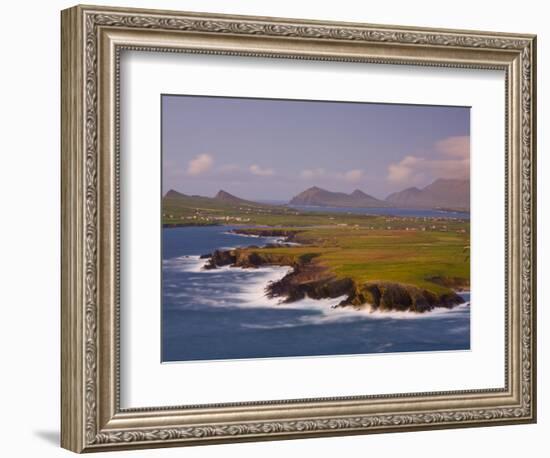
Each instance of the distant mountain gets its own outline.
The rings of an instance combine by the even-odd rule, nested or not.
[[[165,194],[164,198],[169,199],[180,198],[184,198],[191,197],[187,195],[171,189]]]
[[[470,210],[470,180],[448,179],[438,179],[429,185],[421,189],[414,187],[408,188],[402,191],[391,194],[386,198],[386,202],[397,207],[422,208],[447,208]]]
[[[263,204],[239,198],[221,189],[214,198],[195,195],[188,195],[174,190],[170,190],[164,195],[163,202],[164,205],[174,205],[180,207],[202,207],[206,205],[211,208],[221,208],[242,206],[263,208],[272,206],[267,204]]]
[[[267,205],[251,201],[240,198],[227,192],[221,189],[214,198],[216,200],[233,205],[240,205],[249,206],[262,207]]]
[[[329,191],[315,186],[308,189],[293,197],[290,201],[290,205],[296,205],[330,207],[348,207],[363,208],[386,207],[425,208],[442,208],[470,211],[470,180],[438,179],[424,188],[411,187],[389,195],[385,200],[380,200],[358,189],[349,194]],[[163,206],[197,208],[217,208],[242,207],[271,208],[275,206],[264,203],[260,203],[240,198],[221,189],[214,198],[194,195],[189,195],[170,189],[163,198]]]
[[[318,187],[311,187],[292,198],[289,204],[294,205],[323,206],[328,207],[355,207],[359,208],[378,207],[387,207],[387,203],[367,194],[360,190],[356,190],[349,194],[329,191]]]

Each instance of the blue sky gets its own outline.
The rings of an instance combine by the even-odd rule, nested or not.
[[[172,188],[184,193],[213,196],[220,188],[246,199],[286,200],[311,186],[317,186],[335,191],[351,192],[356,188],[380,198],[385,198],[389,193],[413,186],[423,187],[437,178],[469,178],[470,136],[470,108],[455,107],[284,100],[162,95],[162,152],[163,193]]]

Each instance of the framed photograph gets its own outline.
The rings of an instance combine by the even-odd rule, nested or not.
[[[536,38],[530,35],[83,6],[62,11],[62,447],[79,452],[536,422],[536,241],[535,188]]]

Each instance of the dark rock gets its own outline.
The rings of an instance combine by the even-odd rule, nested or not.
[[[266,263],[264,258],[259,254],[255,252],[251,252],[247,256],[239,258],[238,266],[245,268],[256,268]]]
[[[449,293],[447,293],[440,296],[438,305],[439,307],[452,308],[457,305],[463,303],[464,301],[460,296],[453,292]]]
[[[325,268],[315,263],[310,262],[313,257],[306,257],[304,261],[300,260],[299,263],[293,266],[293,271],[288,274],[279,281],[272,283],[268,286],[268,294],[273,297],[285,297],[284,302],[290,303],[305,298],[306,296],[313,299],[334,298],[350,294],[354,287],[353,281],[348,278],[338,278],[333,275]]]
[[[369,282],[359,285],[349,278],[336,277],[330,270],[316,262],[317,253],[305,253],[297,259],[283,254],[266,251],[258,252],[248,249],[238,249],[234,250],[216,250],[210,255],[203,255],[209,259],[204,268],[211,269],[227,265],[246,268],[256,268],[263,265],[283,265],[292,267],[292,271],[278,281],[270,283],[267,288],[268,295],[272,297],[281,297],[288,304],[308,297],[315,299],[347,297],[337,305],[341,307],[351,306],[357,308],[371,307],[376,310],[387,311],[407,311],[419,313],[423,313],[438,307],[451,308],[464,302],[460,296],[451,290],[437,296],[434,292],[411,285],[392,282]]]
[[[379,304],[379,308],[384,311],[395,310],[405,311],[410,309],[413,303],[411,295],[407,289],[398,284],[387,284],[382,289],[382,293]]]
[[[215,250],[211,255],[209,261],[204,265],[204,269],[208,270],[227,265],[231,265],[235,263],[236,257],[234,250]]]
[[[430,291],[421,289],[412,285],[388,282],[369,282],[359,287],[355,287],[350,295],[338,305],[360,307],[369,306],[376,310],[387,311],[407,311],[421,313],[432,310],[437,307],[442,307],[451,308],[464,302],[460,296],[453,292],[445,293],[439,296]]]
[[[412,285],[388,282],[381,282],[377,283],[367,283],[362,288],[367,292],[368,302],[373,308],[388,311],[409,311],[421,313],[431,310],[436,307],[444,307],[451,308],[464,302],[462,298],[452,291],[438,296],[434,293],[430,291],[421,289]]]

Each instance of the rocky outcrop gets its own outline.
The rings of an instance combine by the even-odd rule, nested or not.
[[[308,253],[295,257],[267,250],[259,251],[248,249],[237,249],[233,250],[215,250],[205,266],[205,270],[228,265],[245,268],[255,268],[265,265],[282,265],[292,267],[291,271],[280,280],[269,284],[265,290],[270,297],[280,297],[286,303],[294,302],[308,297],[314,299],[346,297],[336,306],[385,311],[404,311],[423,313],[438,307],[451,308],[464,302],[460,296],[450,289],[446,292],[439,294],[412,285],[382,281],[376,281],[358,284],[351,278],[336,276],[327,268],[315,261],[319,253]],[[457,278],[454,283],[460,283]]]
[[[314,263],[304,265],[300,265],[280,280],[269,285],[267,289],[269,295],[273,297],[284,297],[284,302],[289,303],[308,297],[315,299],[347,297],[336,306],[341,307],[352,307],[357,309],[368,308],[372,310],[389,311],[407,311],[419,313],[430,311],[437,307],[451,308],[464,302],[460,296],[452,291],[438,295],[430,291],[410,285],[390,282],[368,282],[359,286],[350,278],[340,278],[330,274],[328,270],[319,266]]]
[[[214,269],[218,267],[235,264],[236,260],[236,250],[215,250],[210,256],[208,262],[204,265],[203,269],[209,270]],[[200,256],[202,257],[206,255]]]
[[[412,285],[390,282],[368,282],[356,288],[339,306],[353,306],[358,307],[369,306],[372,310],[389,311],[408,311],[420,313],[432,310],[437,307],[451,308],[464,302],[464,301],[456,292],[451,291],[438,295],[432,292]]]
[[[284,297],[283,302],[289,303],[309,297],[314,299],[331,298],[335,298],[350,294],[354,287],[353,281],[348,278],[338,278],[330,274],[327,269],[313,262],[309,262],[296,264],[292,271],[278,281],[270,284],[267,288],[268,295],[272,297]]]
[[[310,260],[312,255],[307,254],[296,257],[274,252],[264,251],[257,251],[249,247],[248,249],[216,250],[209,256],[204,268],[208,270],[229,265],[234,267],[249,268],[255,268],[266,265],[292,266],[292,267]]]

